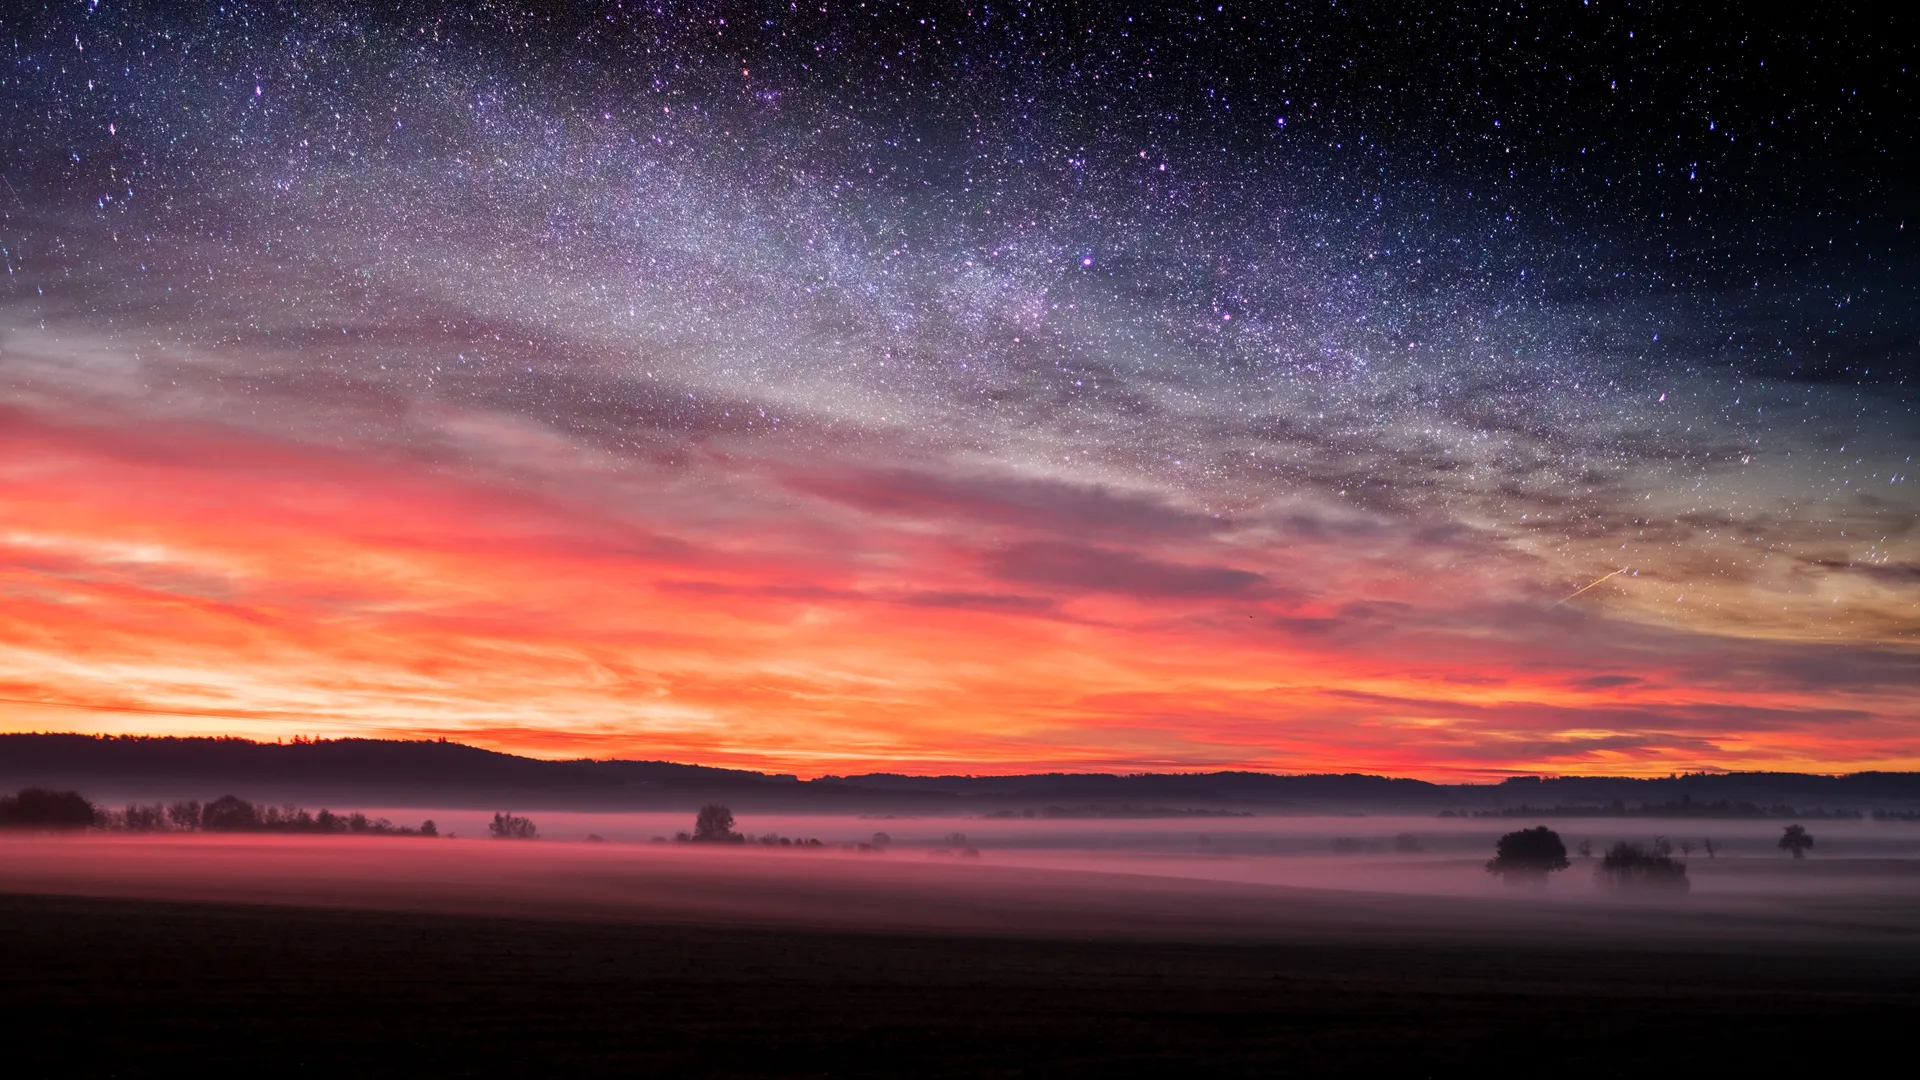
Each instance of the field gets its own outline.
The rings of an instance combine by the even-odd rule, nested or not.
[[[573,1072],[761,1076],[1443,1075],[1468,1071],[1576,1075],[1831,1069],[1897,1048],[1920,1002],[1920,863],[1903,858],[1694,859],[1695,894],[1678,902],[1623,902],[1588,889],[1580,863],[1542,893],[1492,884],[1469,858],[1202,857],[1144,852],[986,852],[976,861],[899,848],[884,855],[664,845],[327,838],[22,836],[0,839],[0,999],[12,1075],[157,1075],[182,1069],[281,1074],[481,1075]]]

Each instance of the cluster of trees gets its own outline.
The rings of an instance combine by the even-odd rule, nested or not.
[[[1562,805],[1550,807],[1535,807],[1527,805],[1470,812],[1470,816],[1478,818],[1523,817],[1572,818],[1579,817],[1630,817],[1739,819],[1754,818],[1802,818],[1824,820],[1863,820],[1868,816],[1865,811],[1841,808],[1798,808],[1780,802],[1765,806],[1746,801],[1719,800],[1711,802],[1696,802],[1689,798],[1661,803],[1643,802],[1636,807],[1630,807],[1622,800],[1616,799],[1605,805]],[[1468,816],[1444,810],[1441,817]],[[1875,810],[1874,816],[1879,819],[1885,812]]]
[[[268,832],[318,834],[354,834],[438,836],[438,828],[432,820],[426,820],[417,829],[399,826],[385,818],[371,818],[360,812],[336,814],[325,807],[314,813],[290,803],[279,806],[256,804],[232,795],[227,795],[203,805],[193,801],[174,803],[166,808],[166,816],[173,827],[184,830],[197,829],[210,832]],[[159,806],[146,809],[141,818],[142,823],[156,819]]]
[[[258,805],[230,794],[204,804],[194,801],[147,805],[129,804],[119,809],[100,808],[78,793],[29,788],[11,796],[0,797],[0,826],[47,828],[100,828],[140,832],[182,831],[402,835],[438,836],[436,824],[430,819],[417,828],[399,827],[386,818],[370,818],[361,813],[336,814],[324,808],[315,813],[288,803],[282,806]]]
[[[26,788],[15,795],[0,797],[0,826],[43,828],[85,828],[96,824],[97,809],[77,792],[56,792],[38,788]]]
[[[1617,890],[1653,890],[1684,893],[1690,889],[1685,860],[1673,858],[1673,844],[1662,836],[1647,847],[1624,841],[1615,843],[1605,854],[1596,870],[1596,877],[1604,886]],[[1549,874],[1569,867],[1565,844],[1556,832],[1544,825],[1505,834],[1496,841],[1496,856],[1485,865],[1488,872],[1498,874],[1511,883],[1543,884]],[[1799,860],[1814,846],[1814,839],[1801,824],[1787,825],[1776,846]],[[1717,847],[1711,839],[1704,842],[1709,857],[1714,856]],[[1590,844],[1581,843],[1581,855],[1591,857]],[[1682,855],[1691,853],[1691,843],[1681,843]]]

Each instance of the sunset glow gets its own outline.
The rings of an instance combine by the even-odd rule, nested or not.
[[[491,476],[427,455],[340,451],[211,423],[73,424],[14,409],[5,426],[6,604],[3,665],[10,729],[449,737],[547,756],[646,756],[794,771],[1264,768],[1369,770],[1438,776],[1517,770],[1663,772],[1676,768],[1854,766],[1914,759],[1910,690],[1900,658],[1858,643],[1751,637],[1608,615],[1629,589],[1557,608],[1549,567],[1515,581],[1512,556],[1396,534],[1367,519],[1212,518],[1156,496],[1050,480],[752,463],[712,448],[668,469],[617,460],[565,460],[545,476]]]

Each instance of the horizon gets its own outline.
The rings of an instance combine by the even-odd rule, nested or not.
[[[804,783],[825,780],[852,780],[880,776],[916,779],[983,779],[1061,776],[1155,777],[1162,776],[1213,776],[1235,773],[1285,778],[1357,777],[1370,779],[1409,780],[1440,786],[1498,786],[1514,780],[1552,781],[1566,779],[1620,780],[1682,780],[1696,778],[1782,775],[1844,778],[1876,773],[1891,775],[1920,775],[1920,770],[1859,770],[1844,772],[1703,769],[1662,774],[1600,773],[1516,773],[1493,779],[1466,779],[1364,772],[1347,769],[1319,772],[1233,769],[1229,768],[1124,772],[1072,771],[914,773],[891,770],[862,773],[822,773],[812,775],[770,772],[713,765],[705,762],[636,757],[543,757],[453,740],[443,736],[416,738],[353,736],[318,738],[307,736],[276,737],[273,741],[232,735],[195,735],[61,731],[0,732],[0,736],[45,736],[127,741],[191,741],[239,742],[259,746],[310,746],[342,742],[450,745],[546,763],[640,763],[747,772],[770,778],[790,777]]]

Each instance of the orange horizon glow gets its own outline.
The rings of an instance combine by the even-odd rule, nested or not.
[[[1362,772],[1454,781],[1522,774],[1639,776],[1720,769],[1825,772],[1920,768],[1909,651],[1882,643],[1739,636],[1716,626],[1654,623],[1606,586],[1558,605],[1568,574],[1409,535],[1263,524],[1223,527],[1158,497],[1101,488],[854,466],[825,455],[757,456],[714,444],[669,467],[535,444],[531,456],[571,455],[548,473],[488,471],[440,453],[335,448],[209,423],[81,421],[14,407],[0,422],[0,730],[131,734],[439,738],[536,757],[646,758],[797,774],[1089,771]]]

